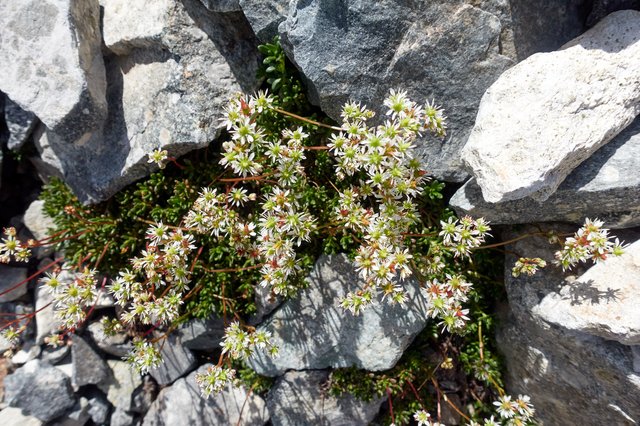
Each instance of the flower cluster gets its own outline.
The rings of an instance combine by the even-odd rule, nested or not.
[[[528,258],[520,257],[512,269],[512,277],[518,277],[522,274],[525,274],[529,276],[533,276],[540,269],[546,267],[547,262],[540,258]]]
[[[443,245],[451,251],[455,257],[464,257],[469,258],[472,249],[477,248],[485,241],[485,237],[489,235],[490,228],[489,223],[482,218],[474,219],[469,216],[465,216],[459,219],[451,217],[445,222],[441,220],[441,226],[442,230],[439,234],[442,238]]]
[[[54,310],[57,317],[61,322],[62,326],[67,329],[71,329],[76,327],[84,321],[86,317],[87,310],[93,306],[97,299],[97,293],[96,289],[97,281],[97,271],[93,269],[85,268],[77,273],[73,273],[69,270],[63,270],[59,272],[50,273],[46,273],[40,282],[54,297]]]
[[[521,426],[533,424],[534,407],[530,402],[530,397],[521,394],[517,399],[513,400],[510,395],[504,395],[492,404],[497,408],[498,420],[494,414],[490,418],[484,419],[482,423],[471,420],[468,426]],[[433,420],[427,411],[422,409],[415,412],[413,416],[418,426],[442,426],[442,424]]]
[[[148,341],[144,340],[136,340],[134,343],[134,347],[130,354],[125,359],[139,374],[146,374],[151,369],[158,367],[162,361],[162,357],[158,348]]]
[[[346,227],[364,235],[364,241],[355,260],[359,273],[366,280],[365,289],[347,294],[341,305],[356,314],[379,294],[385,299],[393,303],[403,303],[406,299],[405,289],[397,282],[411,275],[410,262],[412,257],[404,244],[404,235],[419,218],[414,200],[421,192],[427,176],[415,147],[415,142],[421,132],[430,131],[438,135],[445,135],[444,117],[439,109],[429,105],[425,108],[408,99],[405,92],[392,92],[383,104],[388,107],[387,120],[382,124],[372,128],[367,125],[367,120],[373,117],[373,113],[361,104],[352,102],[345,105],[342,112],[343,123],[339,132],[333,135],[329,144],[330,152],[336,157],[336,174],[339,179],[355,175],[364,176],[359,186],[354,186],[340,193],[340,203],[335,213],[337,221]]]
[[[31,256],[31,252],[28,245],[23,243],[16,239],[16,229],[13,227],[9,227],[2,230],[5,237],[0,240],[0,263],[9,263],[12,257],[17,261],[27,262]]]
[[[610,230],[601,228],[604,223],[598,219],[592,220],[586,218],[585,223],[573,236],[566,239],[562,250],[555,253],[555,262],[565,270],[570,269],[578,263],[585,262],[590,259],[596,263],[606,260],[608,256],[618,256],[624,253],[624,245],[616,238],[614,242],[608,232]]]
[[[232,322],[225,330],[224,340],[221,343],[223,354],[227,354],[233,359],[240,359],[245,360],[253,354],[256,349],[263,350],[267,349],[272,358],[278,355],[278,348],[270,343],[271,334],[268,332],[255,330],[252,332],[245,331],[238,322]],[[204,397],[208,397],[212,393],[216,393],[232,382],[236,374],[235,370],[228,367],[214,366],[210,366],[205,373],[196,373],[196,380]]]
[[[442,282],[436,279],[432,279],[422,290],[426,296],[428,303],[428,315],[432,318],[438,318],[441,320],[439,325],[448,331],[459,330],[463,328],[468,318],[469,309],[462,309],[462,304],[468,300],[468,293],[472,286],[462,275],[455,275],[445,274],[446,281]]]
[[[132,259],[132,270],[128,269],[120,271],[119,275],[108,287],[117,304],[128,309],[122,316],[124,322],[130,324],[137,322],[148,325],[160,323],[170,323],[178,317],[180,306],[183,302],[183,295],[189,288],[191,272],[188,262],[191,252],[196,248],[193,236],[184,232],[180,229],[171,229],[162,223],[150,226],[146,236],[148,241],[146,249],[142,251],[141,255]]]

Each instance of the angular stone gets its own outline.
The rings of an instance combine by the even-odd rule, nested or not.
[[[541,314],[543,301],[571,282],[571,275],[549,265],[534,276],[511,277],[510,270],[517,258],[516,254],[531,257],[537,256],[550,261],[556,248],[551,246],[544,237],[531,237],[507,246],[505,275],[510,314],[500,322],[501,326],[498,333],[498,347],[505,357],[507,369],[507,391],[512,394],[528,394],[536,408],[536,419],[547,424],[632,424],[640,418],[640,406],[636,403],[640,397],[640,376],[634,371],[632,347],[576,330],[571,329],[570,324],[549,323]],[[570,232],[572,227],[543,226],[544,231],[551,229],[563,233]],[[633,240],[640,237],[640,232],[634,231],[620,236],[626,240]],[[586,271],[587,267],[580,267],[571,273],[580,276]],[[538,230],[532,226],[518,230],[519,234]],[[606,294],[601,294],[601,302],[606,303]]]
[[[532,196],[542,201],[548,198],[573,169],[630,124],[640,111],[640,68],[634,66],[640,59],[640,11],[622,11],[610,15],[586,33],[567,44],[559,51],[532,56],[504,73],[484,94],[478,113],[475,126],[462,152],[462,159],[471,168],[487,202],[498,202]]]
[[[178,336],[185,347],[195,350],[210,351],[220,349],[220,343],[224,335],[224,321],[220,318],[212,316],[210,319],[193,319],[182,325],[174,332]]]
[[[100,385],[106,383],[110,376],[110,371],[108,366],[105,361],[84,339],[77,335],[72,335],[72,361],[73,365],[72,382],[75,389],[88,384]]]
[[[20,366],[26,363],[39,357],[42,351],[40,345],[36,345],[32,342],[26,342],[22,347],[11,359],[11,363],[15,366]]]
[[[0,423],[4,426],[40,426],[44,423],[35,417],[29,416],[23,414],[21,409],[8,406],[0,410]]]
[[[84,397],[80,397],[72,409],[71,409],[55,422],[55,426],[84,426],[88,421],[91,417],[89,413],[89,401]]]
[[[209,10],[213,12],[220,12],[224,13],[231,12],[237,12],[242,10],[239,3],[239,0],[200,0],[205,6]]]
[[[127,356],[133,349],[133,345],[126,334],[122,333],[118,333],[114,335],[109,336],[104,333],[104,327],[100,321],[94,321],[87,328],[87,330],[96,344],[102,351],[120,358]]]
[[[99,127],[106,117],[107,107],[105,96],[106,84],[101,48],[100,15],[98,0],[30,0],[18,2],[1,2],[0,7],[0,25],[3,29],[3,36],[0,42],[0,61],[3,65],[3,72],[0,81],[0,89],[22,108],[33,113],[50,129],[68,141],[76,141],[84,134]]]
[[[63,414],[76,403],[67,377],[57,369],[36,359],[27,363],[12,374],[4,378],[5,394],[5,401],[11,406],[21,408],[25,414],[31,415],[45,422],[50,421]]]
[[[640,240],[628,247],[622,256],[609,258],[604,262],[593,266],[576,280],[565,284],[558,291],[547,294],[536,307],[534,313],[547,322],[560,325],[565,328],[619,342],[628,345],[640,345],[640,292]]]
[[[157,166],[148,164],[147,155],[155,149],[163,148],[176,157],[196,148],[206,146],[218,136],[222,128],[223,107],[236,92],[256,90],[258,83],[255,76],[259,61],[255,37],[243,15],[238,12],[221,14],[211,13],[197,0],[162,0],[149,11],[148,1],[104,1],[104,35],[110,46],[126,55],[111,56],[106,60],[109,110],[108,120],[101,129],[72,144],[65,141],[53,132],[39,132],[34,138],[41,157],[38,163],[42,172],[60,176],[68,183],[83,202],[94,202],[108,198],[124,186],[146,175]],[[153,22],[148,23],[145,17],[141,29],[137,23],[141,15],[149,16]]]
[[[170,335],[162,343],[161,351],[162,363],[156,368],[149,371],[150,375],[162,386],[170,384],[179,378],[191,371],[196,365],[196,361],[191,351],[185,348],[182,344],[180,338],[174,335]]]
[[[144,414],[148,411],[151,405],[156,398],[158,393],[158,386],[154,380],[146,374],[142,379],[142,384],[136,388],[131,397],[131,412]]]
[[[407,291],[408,300],[404,306],[381,303],[368,307],[355,316],[340,306],[340,301],[350,291],[355,291],[364,284],[357,279],[357,271],[344,255],[322,256],[318,261],[308,280],[309,286],[299,292],[297,296],[283,303],[258,329],[272,333],[272,343],[279,347],[279,356],[274,359],[262,351],[257,351],[247,362],[259,374],[270,376],[280,375],[290,369],[298,370],[346,367],[351,366],[374,371],[386,370],[394,366],[413,339],[426,325],[427,302],[420,292],[418,284],[412,280],[402,284]]]
[[[110,406],[109,403],[105,397],[97,392],[96,391],[96,395],[91,396],[88,401],[89,406],[88,413],[95,424],[105,424],[109,419]]]
[[[17,267],[13,267],[2,264],[0,264],[0,293],[5,293],[0,295],[0,303],[12,301],[21,297],[27,293],[27,282],[26,282],[12,290],[9,290],[22,282],[27,278],[27,268]]]
[[[70,353],[70,348],[68,344],[64,344],[56,348],[49,345],[43,346],[42,351],[40,355],[40,359],[45,362],[49,363],[51,365],[56,365],[62,363],[67,357]]]
[[[310,100],[333,118],[339,120],[342,105],[350,99],[364,103],[379,113],[383,111],[382,102],[392,88],[406,90],[410,98],[420,103],[433,99],[444,108],[448,117],[449,131],[446,142],[424,138],[421,148],[425,153],[429,172],[440,179],[460,181],[467,176],[459,157],[459,150],[466,141],[474,122],[478,104],[483,93],[514,61],[501,53],[500,46],[503,25],[497,16],[482,9],[485,5],[476,7],[459,0],[411,3],[386,0],[373,2],[365,0],[338,2],[331,0],[299,0],[290,8],[288,18],[279,28],[285,50],[307,81]]]
[[[268,394],[267,404],[273,424],[288,426],[317,424],[338,425],[342,426],[353,425],[369,425],[376,416],[385,398],[377,398],[368,402],[362,401],[348,394],[337,397],[330,395],[324,386],[328,380],[329,372],[319,370],[317,371],[289,371],[280,378]]]
[[[44,200],[36,200],[31,203],[25,212],[23,219],[24,224],[37,240],[41,240],[47,238],[49,235],[49,230],[55,229],[55,224],[52,218],[44,212]]]
[[[636,160],[640,155],[640,116],[631,125],[581,164],[563,181],[555,192],[546,200],[541,202],[529,197],[497,203],[488,203],[483,199],[481,190],[473,178],[458,190],[450,200],[450,205],[455,208],[459,215],[469,214],[473,217],[483,217],[495,224],[509,224],[560,221],[578,223],[583,223],[586,217],[602,219],[608,228],[626,228],[640,225],[640,176],[636,172],[637,164]]]
[[[4,117],[9,133],[9,137],[7,141],[7,147],[12,150],[19,150],[26,142],[38,123],[37,117],[32,113],[24,110],[18,105],[7,97],[4,108]]]
[[[135,417],[131,414],[119,408],[116,408],[111,415],[110,420],[110,426],[132,426],[136,424]]]
[[[257,37],[264,43],[271,43],[274,37],[278,35],[278,25],[286,19],[288,10],[292,0],[264,0],[260,1],[248,0],[239,0],[240,5],[244,14],[252,27]]]
[[[142,426],[165,425],[180,426],[231,425],[263,425],[268,421],[269,417],[264,401],[256,394],[247,392],[244,388],[229,386],[217,394],[204,399],[194,378],[197,372],[204,372],[210,364],[202,366],[185,378],[178,379],[173,385],[162,390],[144,418]]]
[[[254,288],[254,298],[257,311],[249,318],[248,323],[254,325],[258,325],[262,320],[284,302],[282,297],[278,295],[272,294],[271,289],[257,285]]]
[[[142,380],[139,374],[132,369],[126,362],[117,360],[107,360],[107,363],[111,369],[112,373],[107,384],[101,387],[104,389],[106,387],[107,400],[117,409],[128,411],[132,409],[132,396],[135,390],[142,384]]]

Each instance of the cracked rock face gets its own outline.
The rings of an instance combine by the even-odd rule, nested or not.
[[[386,370],[394,366],[413,339],[425,326],[427,318],[427,301],[420,293],[418,283],[406,280],[402,285],[407,289],[408,301],[404,306],[377,303],[365,309],[358,315],[354,315],[340,306],[341,299],[350,291],[355,291],[363,285],[357,279],[357,271],[344,255],[320,257],[309,278],[309,287],[300,291],[297,296],[283,303],[258,329],[272,333],[272,343],[279,347],[279,357],[273,358],[259,350],[247,363],[259,374],[270,376],[280,375],[290,369],[301,370],[345,367],[352,366],[374,371]]]
[[[340,2],[329,0],[299,1],[290,8],[288,18],[280,27],[284,48],[288,55],[302,72],[309,85],[310,99],[332,117],[339,120],[341,106],[350,99],[361,102],[381,112],[380,106],[391,88],[406,90],[411,98],[420,103],[433,100],[443,106],[449,119],[449,132],[446,142],[426,138],[421,148],[425,151],[430,173],[446,180],[462,180],[467,175],[459,161],[459,150],[466,140],[473,125],[478,104],[483,93],[513,61],[500,53],[500,38],[503,28],[501,21],[496,15],[462,1],[406,2],[387,0],[373,2],[364,0]]]
[[[83,202],[94,202],[104,200],[126,185],[148,174],[152,167],[147,162],[147,154],[156,149],[167,149],[171,155],[176,157],[196,148],[205,146],[217,137],[222,127],[223,107],[235,93],[257,89],[256,72],[259,62],[256,38],[241,12],[212,13],[198,0],[163,0],[150,9],[144,0],[124,1],[103,1],[105,45],[116,54],[106,58],[109,112],[105,125],[80,139],[70,141],[55,132],[42,131],[34,138],[41,157],[40,166],[49,173],[62,176]]]
[[[48,128],[62,136],[66,140],[73,141],[94,130],[102,124],[107,114],[105,71],[101,49],[100,14],[98,0],[31,0],[18,2],[8,1],[0,3],[0,27],[4,29],[0,41],[0,63],[4,64],[0,82],[0,89],[22,108],[35,114]]]
[[[486,201],[492,203],[518,199],[530,196],[541,201],[546,200],[575,168],[599,148],[611,140],[634,120],[640,111],[640,68],[636,66],[640,59],[640,11],[622,11],[610,15],[591,30],[567,44],[559,51],[534,55],[505,72],[484,94],[478,113],[475,126],[462,152],[462,159],[471,168]]]

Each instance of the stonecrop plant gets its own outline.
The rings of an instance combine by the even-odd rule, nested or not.
[[[457,217],[443,205],[435,213],[428,204],[442,198],[442,185],[428,178],[428,164],[418,147],[425,139],[445,137],[447,125],[442,109],[432,101],[422,105],[411,100],[403,90],[392,90],[382,104],[385,113],[380,117],[361,103],[349,102],[342,109],[341,122],[335,125],[289,112],[282,107],[295,107],[305,112],[301,86],[286,69],[282,50],[266,44],[268,67],[264,72],[273,92],[262,91],[254,95],[237,94],[225,109],[224,125],[229,133],[216,160],[205,173],[184,160],[182,165],[161,148],[148,154],[148,161],[167,171],[169,163],[192,178],[182,180],[159,174],[120,195],[116,217],[105,212],[95,213],[65,195],[63,187],[53,183],[45,205],[61,228],[45,244],[58,243],[74,259],[44,274],[40,281],[53,297],[56,314],[64,329],[48,338],[52,345],[60,344],[68,331],[80,328],[90,316],[101,291],[109,292],[118,307],[116,317],[102,317],[105,333],[127,331],[134,339],[134,349],[126,358],[138,372],[145,373],[162,363],[161,342],[185,319],[217,313],[227,322],[217,363],[195,377],[204,397],[221,391],[238,379],[241,364],[259,350],[278,356],[270,334],[247,324],[246,318],[256,310],[249,301],[258,285],[274,297],[288,298],[300,291],[309,266],[320,251],[348,250],[358,272],[360,286],[339,301],[344,310],[355,316],[375,303],[404,305],[416,290],[421,292],[433,323],[417,342],[443,346],[443,355],[433,367],[422,359],[422,351],[410,351],[391,372],[370,373],[364,381],[360,372],[334,370],[333,393],[352,392],[360,397],[387,396],[391,424],[439,425],[424,402],[423,384],[430,380],[440,396],[436,374],[455,370],[453,358],[477,381],[480,390],[493,387],[482,399],[494,402],[495,410],[482,421],[460,413],[469,425],[532,425],[534,410],[527,396],[506,396],[497,373],[498,365],[481,330],[493,323],[474,284],[484,279],[473,259],[492,232],[484,218]],[[623,244],[611,237],[600,220],[588,220],[573,237],[551,241],[562,245],[554,262],[565,270],[588,260],[598,262],[623,253]],[[7,228],[0,243],[0,262],[27,261],[38,242],[18,242],[15,229]],[[522,258],[513,266],[512,275],[531,275],[548,263],[540,258]],[[17,342],[23,323],[3,329],[4,337]],[[403,399],[404,408],[392,408],[391,397]],[[157,194],[170,194],[160,207]],[[407,385],[415,398],[406,403]],[[105,277],[99,271],[102,262],[107,264]]]

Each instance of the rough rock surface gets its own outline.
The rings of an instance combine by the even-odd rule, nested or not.
[[[263,42],[272,42],[274,37],[278,34],[278,25],[286,19],[289,7],[292,2],[291,0],[263,0],[259,1],[249,0],[238,0],[242,10],[258,38]]]
[[[513,61],[500,53],[501,22],[497,16],[459,0],[409,3],[392,0],[338,2],[331,0],[300,1],[289,12],[287,19],[280,27],[284,48],[288,55],[302,72],[309,85],[310,99],[335,119],[339,119],[341,106],[350,99],[363,102],[372,108],[379,108],[392,87],[406,90],[411,98],[421,103],[433,99],[445,108],[449,121],[449,135],[446,142],[428,139],[424,145],[430,173],[446,180],[462,180],[466,175],[459,160],[459,150],[466,140],[473,125],[478,104],[483,93]]]
[[[640,154],[640,116],[630,126],[577,167],[547,200],[540,202],[530,197],[497,203],[487,203],[482,196],[481,190],[473,178],[462,186],[451,199],[450,203],[460,215],[468,214],[474,217],[483,217],[495,224],[535,223],[539,222],[560,221],[583,223],[585,217],[598,218],[605,221],[607,228],[626,228],[640,225],[640,176],[636,171],[637,167],[636,160]]]
[[[178,336],[185,347],[195,350],[211,351],[220,349],[220,343],[224,335],[224,321],[220,318],[212,317],[206,320],[200,319],[194,319],[180,326],[174,333]]]
[[[383,370],[393,367],[412,340],[425,327],[427,310],[426,301],[419,292],[417,283],[410,281],[403,284],[408,289],[408,301],[405,306],[381,304],[376,304],[366,309],[359,315],[353,315],[340,306],[340,300],[350,291],[354,291],[362,285],[357,279],[355,268],[344,255],[320,257],[309,278],[309,287],[299,292],[297,296],[285,302],[267,319],[257,329],[272,332],[272,343],[279,347],[279,357],[273,358],[259,350],[248,361],[249,365],[260,374],[271,376],[280,375],[290,369],[298,370],[353,366],[374,371]]]
[[[109,56],[106,60],[109,112],[105,126],[73,144],[68,143],[53,132],[39,132],[35,139],[41,156],[40,165],[43,172],[62,176],[83,202],[104,200],[128,183],[146,175],[153,166],[147,164],[147,154],[155,149],[165,148],[175,157],[197,147],[203,147],[216,138],[221,128],[222,108],[233,94],[242,90],[251,91],[257,87],[255,75],[259,61],[255,38],[243,15],[237,12],[221,14],[211,13],[197,0],[162,0],[138,26],[138,17],[147,15],[148,3],[141,0],[104,2],[104,32],[107,45],[117,51],[119,56]]]
[[[12,374],[4,378],[5,400],[10,406],[21,408],[24,413],[38,418],[46,423],[63,414],[76,403],[67,377],[56,368],[38,360],[34,360],[29,362]]]
[[[191,351],[183,346],[179,337],[174,335],[169,335],[160,351],[163,362],[157,368],[150,370],[150,375],[157,381],[159,385],[168,385],[192,370],[196,365],[196,361]]]
[[[218,424],[263,426],[268,420],[269,416],[264,402],[258,395],[250,394],[243,388],[229,386],[221,392],[206,399],[202,397],[200,390],[195,381],[195,373],[204,372],[209,364],[200,367],[198,371],[178,380],[171,386],[162,390],[144,418],[143,426],[163,425],[188,426],[201,426]]]
[[[586,33],[567,44],[560,51],[534,55],[505,72],[485,93],[479,108],[475,126],[462,152],[462,157],[472,170],[487,202],[494,202],[517,199],[531,195],[542,201],[548,198],[572,170],[600,147],[608,142],[633,121],[640,111],[640,68],[634,66],[640,58],[640,11],[622,11],[610,15]]]
[[[609,14],[616,11],[630,9],[640,10],[640,0],[594,0],[592,9],[586,21],[587,25],[591,26],[596,24],[600,20]]]
[[[38,122],[37,117],[32,113],[24,110],[18,105],[10,99],[6,97],[4,109],[4,118],[8,129],[9,135],[7,142],[7,147],[12,150],[16,150],[22,147],[29,137],[35,128]]]
[[[563,274],[560,268],[547,267],[532,277],[523,276],[516,278],[510,277],[510,269],[516,259],[515,254],[507,254],[506,259],[506,283],[510,312],[504,320],[498,334],[499,348],[505,357],[507,368],[507,388],[511,394],[528,394],[535,403],[537,417],[546,424],[634,424],[640,420],[640,407],[637,403],[640,393],[640,376],[634,371],[632,347],[584,332],[572,329],[573,321],[567,316],[568,323],[550,323],[541,314],[541,308],[544,300],[562,292],[563,287],[570,285],[566,280],[570,274]],[[509,252],[541,257],[549,261],[553,258],[553,250],[545,238],[532,237],[506,247]],[[606,304],[614,301],[607,299],[607,292],[597,288],[587,289],[577,286],[571,288],[572,298],[585,305],[594,301]],[[626,240],[637,239],[640,235],[636,232],[620,236]],[[587,268],[580,268],[572,272],[580,276]],[[555,228],[559,232],[571,231],[571,227]],[[563,308],[575,309],[577,305],[570,306],[558,305],[557,309]],[[527,229],[519,229],[518,233],[536,230],[531,226]],[[618,284],[610,281],[609,286]]]
[[[46,1],[31,0],[18,2],[1,2],[0,7],[0,25],[3,29],[3,35],[0,41],[0,61],[3,65],[3,72],[0,78],[0,89],[25,110],[32,112],[50,129],[56,132],[67,142],[77,140],[84,134],[99,127],[106,117],[107,107],[105,95],[106,86],[105,73],[101,48],[100,15],[98,0],[52,0]]]
[[[117,360],[108,360],[107,362],[112,372],[107,383],[102,388],[106,387],[107,400],[117,409],[128,411],[132,409],[132,396],[135,390],[142,384],[142,380],[139,374],[130,368],[126,362]]]
[[[73,365],[72,380],[72,384],[75,389],[85,385],[91,384],[98,385],[106,383],[110,375],[109,367],[100,355],[81,337],[77,335],[72,335],[72,361]]]
[[[28,207],[24,214],[23,220],[25,225],[37,240],[41,240],[48,237],[48,231],[55,228],[55,223],[44,211],[44,200],[35,200]]]
[[[622,256],[608,259],[606,262],[595,265],[577,279],[564,285],[556,292],[550,293],[544,297],[532,312],[548,322],[561,325],[565,328],[619,342],[628,345],[640,345],[640,291],[640,240],[626,248]]]
[[[13,407],[7,407],[0,410],[0,423],[4,426],[40,426],[44,423],[37,418],[23,414],[21,409]]]
[[[26,282],[22,285],[10,291],[9,290],[27,278],[27,268],[17,267],[13,267],[2,264],[0,264],[0,293],[8,292],[7,293],[0,295],[0,303],[16,300],[27,293],[27,284]]]
[[[117,333],[114,335],[106,335],[104,332],[104,328],[101,322],[97,321],[90,324],[87,328],[87,330],[98,347],[103,351],[111,355],[118,357],[125,357],[133,349],[133,345],[129,340],[127,335],[123,333]]]
[[[330,374],[326,371],[318,370],[316,371],[292,371],[288,372],[278,380],[268,395],[267,406],[271,415],[271,420],[274,425],[285,426],[323,424],[339,426],[366,425],[370,424],[377,414],[384,399],[380,398],[365,402],[346,394],[340,397],[330,396],[323,387]]]

